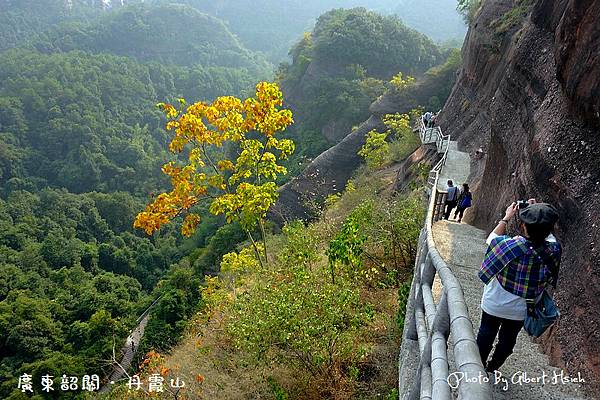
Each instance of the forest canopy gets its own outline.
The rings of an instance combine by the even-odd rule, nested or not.
[[[0,398],[8,398],[15,389],[20,372],[39,374],[78,374],[103,371],[115,345],[120,343],[146,305],[160,296],[143,346],[163,347],[174,344],[184,325],[180,322],[191,315],[199,300],[200,277],[239,241],[235,227],[219,232],[222,220],[207,217],[191,240],[183,240],[172,234],[178,228],[166,229],[151,237],[132,230],[133,219],[152,195],[165,187],[167,181],[160,172],[159,162],[169,160],[164,122],[156,103],[181,97],[208,101],[224,94],[241,95],[266,73],[266,63],[238,46],[236,40],[222,23],[192,10],[197,22],[214,22],[204,26],[206,36],[222,37],[222,42],[213,42],[195,50],[206,56],[193,62],[180,59],[181,53],[159,52],[142,57],[118,51],[117,44],[139,49],[153,41],[138,24],[124,33],[115,29],[129,16],[138,16],[148,30],[159,32],[167,26],[149,9],[138,7],[98,16],[89,8],[80,8],[79,18],[49,4],[46,16],[35,2],[24,2],[0,18],[12,19],[12,28],[40,20],[48,23],[23,34],[23,47],[0,52],[0,333],[0,367],[3,377]],[[103,32],[95,19],[113,23]],[[108,41],[100,40],[103,33],[116,34]],[[193,265],[184,258],[194,250]],[[50,27],[55,21],[68,21],[57,28]],[[4,36],[11,27],[4,25],[0,32]],[[69,41],[60,41],[68,32],[72,32]]]

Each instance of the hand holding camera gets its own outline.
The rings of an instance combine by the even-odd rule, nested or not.
[[[507,207],[503,220],[508,221],[515,215],[518,209],[517,202],[513,202]]]
[[[516,204],[517,208],[517,209],[521,210],[529,206],[530,203],[528,201],[524,200],[517,200]]]
[[[529,206],[538,202],[535,198],[531,198],[527,200],[518,200],[507,207],[505,214],[504,219],[508,221],[508,220],[516,215],[518,211],[526,209]]]

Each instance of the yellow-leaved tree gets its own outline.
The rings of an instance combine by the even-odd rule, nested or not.
[[[270,207],[275,203],[278,193],[275,181],[277,176],[288,173],[286,168],[278,163],[287,158],[294,152],[295,146],[292,140],[276,138],[277,134],[293,123],[291,110],[282,108],[282,94],[276,83],[261,82],[256,87],[256,96],[243,100],[230,96],[219,97],[211,103],[198,102],[188,106],[183,99],[179,99],[179,107],[163,103],[158,105],[168,118],[166,129],[174,134],[168,147],[172,153],[187,152],[187,161],[182,166],[172,161],[162,166],[162,171],[171,178],[172,190],[159,195],[135,218],[134,227],[142,229],[148,234],[153,234],[163,225],[179,216],[184,216],[182,234],[189,237],[193,234],[202,217],[192,209],[202,202],[208,202],[210,212],[216,215],[225,215],[227,222],[238,221],[249,237],[260,261],[259,249],[263,249],[265,260],[267,255],[264,245],[264,220]],[[258,246],[252,233],[259,226],[264,246]],[[233,153],[237,155],[228,159],[227,154]]]

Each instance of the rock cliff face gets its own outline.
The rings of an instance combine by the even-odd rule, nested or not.
[[[523,20],[514,21],[508,12],[518,6],[516,0],[487,1],[483,5],[472,24],[463,47],[463,68],[451,95],[443,109],[441,123],[459,142],[459,146],[473,153],[471,184],[474,188],[474,206],[468,217],[476,226],[491,229],[507,204],[517,199],[537,198],[556,205],[561,215],[557,233],[564,250],[556,297],[563,316],[543,338],[542,342],[553,363],[573,373],[581,372],[589,384],[597,389],[600,381],[600,253],[600,159],[599,155],[600,97],[600,0],[536,0],[523,13]],[[483,156],[475,156],[475,150],[483,148]]]

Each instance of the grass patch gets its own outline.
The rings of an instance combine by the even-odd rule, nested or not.
[[[396,162],[400,162],[404,160],[411,154],[419,148],[421,144],[419,136],[415,132],[411,132],[403,136],[401,140],[395,140],[390,143],[390,160],[388,161],[388,165]]]
[[[516,26],[521,25],[525,18],[528,14],[533,4],[533,0],[517,0],[515,5],[512,9],[505,13],[499,18],[493,22],[492,21],[492,26],[498,34],[502,34],[507,32]]]

